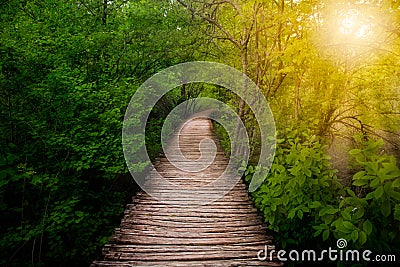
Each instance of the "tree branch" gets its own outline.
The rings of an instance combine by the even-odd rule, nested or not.
[[[202,13],[198,12],[192,7],[185,3],[181,0],[177,0],[177,2],[185,8],[189,10],[193,15],[197,15],[198,16],[204,20],[215,26],[220,30],[221,30],[228,40],[234,44],[237,48],[241,48],[241,44],[228,32],[225,28],[214,19]]]

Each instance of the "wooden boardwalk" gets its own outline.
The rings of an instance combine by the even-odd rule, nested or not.
[[[205,205],[194,202],[186,195],[182,195],[174,191],[169,192],[167,188],[157,187],[157,183],[150,184],[154,190],[163,192],[169,203],[161,202],[143,192],[139,192],[133,199],[133,204],[128,205],[120,227],[116,229],[114,234],[107,245],[103,249],[103,259],[92,263],[92,267],[99,266],[281,266],[281,262],[273,261],[261,261],[257,259],[257,253],[268,245],[269,249],[273,248],[272,239],[250,199],[245,185],[240,181],[232,190],[220,199]],[[198,188],[197,192],[208,196],[210,188],[206,189],[200,187],[217,179],[227,166],[228,161],[218,144],[215,159],[209,167],[200,172],[186,172],[177,168],[168,161],[165,156],[160,156],[154,166],[164,178],[184,188]],[[200,152],[199,147],[200,141],[206,138],[217,140],[212,131],[212,123],[206,118],[197,118],[190,121],[182,127],[181,131],[172,138],[170,147],[177,148],[179,139],[179,148],[189,162],[200,158]],[[150,175],[149,183],[151,183],[154,171]]]

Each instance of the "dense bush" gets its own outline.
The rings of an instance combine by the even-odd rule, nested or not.
[[[19,266],[29,265],[64,266],[86,266],[101,254],[101,248],[120,221],[126,204],[137,189],[126,168],[122,150],[121,133],[124,114],[130,99],[141,82],[157,71],[179,62],[189,60],[191,54],[190,45],[186,46],[187,51],[181,51],[179,34],[185,34],[190,27],[182,22],[189,16],[182,16],[175,10],[169,8],[167,19],[163,1],[148,1],[128,4],[124,1],[106,1],[105,7],[97,1],[80,2],[67,0],[43,1],[10,0],[0,3],[0,210],[2,220],[0,224],[0,265]],[[148,124],[147,145],[151,156],[158,155],[160,147],[159,134],[166,111],[179,102],[178,94],[171,94],[151,115]],[[177,22],[182,27],[171,35],[171,28],[176,29]],[[165,42],[165,35],[170,36],[169,42]]]
[[[121,116],[128,94],[121,89],[112,91],[112,85],[107,91],[83,84],[74,86],[62,96],[47,101],[44,88],[37,88],[34,97],[43,101],[30,100],[34,103],[34,108],[19,110],[19,117],[9,117],[7,121],[15,119],[18,136],[13,140],[8,139],[0,158],[1,170],[1,191],[2,197],[1,212],[6,220],[2,222],[0,242],[2,264],[7,262],[16,266],[23,264],[24,255],[31,253],[32,262],[45,262],[52,265],[61,265],[73,262],[86,265],[111,233],[112,227],[117,224],[124,209],[124,205],[133,193],[134,185],[132,181],[125,181],[127,187],[122,186],[121,182],[126,171],[122,153],[120,131],[122,123]],[[62,119],[57,119],[57,114],[62,114]]]
[[[329,159],[324,152],[324,147],[316,136],[312,135],[310,131],[298,129],[287,129],[285,132],[280,134],[277,143],[276,155],[269,175],[259,189],[253,193],[253,198],[257,207],[263,214],[266,221],[271,229],[277,232],[277,240],[280,246],[306,244],[314,232],[312,226],[319,221],[319,216],[314,212],[317,205],[325,206],[337,203],[339,199],[338,192],[342,189],[334,174],[334,171],[330,167]],[[247,171],[247,179],[251,178],[251,171]]]
[[[257,207],[263,214],[269,228],[276,232],[276,240],[278,247],[304,249],[326,249],[341,238],[347,240],[348,244],[347,249],[368,249],[377,254],[398,254],[400,250],[399,236],[400,222],[400,171],[393,156],[389,156],[381,153],[382,141],[368,141],[360,144],[360,148],[351,150],[350,155],[354,158],[352,168],[357,171],[353,177],[353,184],[345,188],[336,177],[331,167],[321,140],[310,134],[311,131],[291,130],[280,135],[277,146],[276,156],[269,175],[259,189],[252,194],[254,200]],[[250,166],[246,172],[246,179],[250,180],[254,168]]]
[[[345,189],[347,194],[341,196],[340,205],[320,207],[319,214],[322,221],[320,225],[313,227],[317,230],[316,235],[323,233],[323,239],[325,240],[332,234],[335,239],[343,238],[350,242],[352,248],[363,248],[367,247],[377,253],[400,253],[400,247],[400,170],[396,164],[396,159],[392,156],[385,155],[380,153],[383,142],[379,141],[367,141],[361,149],[354,149],[350,151],[350,155],[354,158],[354,167],[359,170],[353,177],[353,187]]]

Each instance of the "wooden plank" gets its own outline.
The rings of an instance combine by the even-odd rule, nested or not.
[[[228,233],[226,234],[233,233],[240,233],[244,234],[250,232],[258,232],[266,234],[270,233],[266,226],[262,225],[255,225],[240,227],[219,227],[218,225],[215,227],[209,228],[197,227],[196,230],[197,233]],[[146,230],[158,231],[162,231],[185,232],[192,231],[191,228],[179,227],[158,226],[156,225],[144,225],[132,224],[129,228],[127,227],[122,228],[126,230],[141,230],[148,231]],[[116,231],[121,228],[116,228]],[[268,238],[267,234],[265,237]]]
[[[121,252],[144,253],[164,253],[173,251],[177,253],[184,252],[194,252],[201,251],[199,252],[222,251],[258,251],[262,249],[264,250],[267,244],[269,251],[276,248],[271,244],[271,240],[266,244],[258,245],[240,245],[236,244],[230,245],[221,245],[217,246],[209,245],[202,246],[198,245],[199,246],[179,245],[174,246],[172,245],[145,245],[141,244],[137,245],[121,244],[109,244],[105,245],[104,250],[107,254],[109,251],[114,252]]]
[[[257,260],[257,254],[258,250],[241,250],[237,251],[207,251],[181,252],[177,253],[173,252],[166,252],[144,253],[121,252],[108,253],[105,257],[106,260],[123,260],[127,261],[131,260],[154,261],[168,261],[197,260],[201,261],[214,260],[241,259],[246,259]]]
[[[252,221],[256,221],[260,224],[262,222],[261,218],[257,214],[253,214],[245,216],[218,216],[221,214],[189,214],[185,216],[173,214],[163,214],[141,213],[130,213],[125,216],[125,219],[129,219],[132,218],[146,220],[146,219],[157,220],[162,220],[174,222],[184,222],[201,223],[205,223],[209,222],[210,223],[227,222],[227,223],[231,222]]]
[[[176,227],[195,228],[199,227],[199,222],[177,221],[156,219],[152,218],[124,218],[121,223],[121,227],[128,227],[133,224],[144,224],[156,226]],[[202,228],[211,228],[218,227],[222,228],[231,227],[239,227],[254,226],[262,224],[258,221],[232,221],[234,222],[226,221],[222,221],[217,224],[214,222],[202,222],[201,225]]]
[[[139,230],[127,229],[123,228],[123,229],[116,230],[114,235],[117,236],[125,235],[131,238],[135,238],[137,236],[161,237],[170,238],[200,238],[204,239],[209,238],[215,238],[236,237],[243,237],[243,232],[210,232],[184,231],[166,231],[166,229],[159,228],[158,230],[151,229],[147,230]],[[258,231],[246,231],[246,237],[259,237],[260,241],[266,239],[265,233]]]
[[[176,206],[172,206],[164,205],[166,206],[144,205],[136,205],[128,204],[126,212],[135,211],[144,211],[156,213],[165,212],[176,214],[182,214],[195,212],[200,213],[218,213],[223,214],[227,213],[232,215],[237,214],[253,214],[258,212],[256,208],[252,206],[248,207],[249,206],[243,206],[246,208],[238,208],[230,206],[231,207],[225,207],[223,206],[218,208],[214,207],[205,206],[204,208],[200,210],[196,208],[190,206],[186,206],[183,208]]]
[[[214,260],[186,261],[177,261],[173,262],[169,261],[97,261],[93,262],[92,267],[125,267],[140,266],[144,267],[155,266],[160,266],[189,267],[202,267],[206,266],[215,267],[233,267],[244,266],[248,267],[255,266],[282,266],[283,264],[279,262],[275,261],[270,262],[266,261],[251,260],[245,259],[231,259],[227,260]]]

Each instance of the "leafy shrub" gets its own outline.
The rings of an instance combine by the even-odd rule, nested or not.
[[[314,212],[317,207],[324,206],[333,205],[338,202],[338,196],[334,193],[342,189],[335,176],[334,172],[330,167],[329,159],[325,152],[325,148],[317,137],[306,130],[302,131],[299,129],[287,129],[285,133],[281,134],[282,138],[277,140],[277,146],[275,158],[269,174],[265,181],[257,191],[253,193],[253,198],[257,207],[263,214],[266,221],[271,229],[277,232],[277,240],[280,246],[285,247],[289,244],[294,245],[303,244],[312,237],[313,227],[316,221],[319,221],[319,214]],[[246,171],[247,179],[251,178],[252,166]]]
[[[339,205],[326,207],[321,208],[319,214],[324,222],[316,227],[316,236],[323,232],[323,239],[326,240],[331,233],[335,239],[343,238],[347,240],[352,248],[362,248],[366,247],[375,252],[399,252],[400,246],[400,238],[399,234],[400,224],[400,171],[393,156],[384,155],[380,154],[383,141],[367,141],[362,149],[354,149],[349,152],[354,159],[355,166],[360,170],[353,177],[353,188],[346,188],[346,194],[342,196]]]

